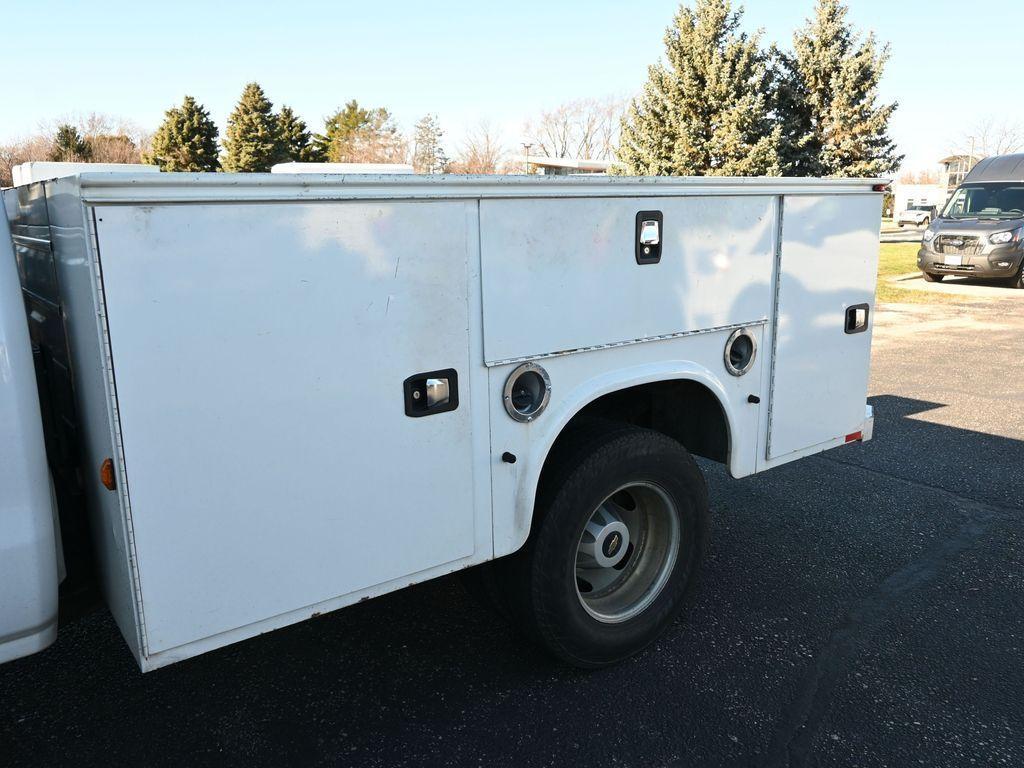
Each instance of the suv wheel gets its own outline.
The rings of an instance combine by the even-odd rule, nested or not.
[[[935,274],[926,272],[922,272],[923,279],[927,282],[941,282],[945,276],[944,274]]]
[[[1024,289],[1024,262],[1018,271],[1016,276],[1008,279],[1008,285],[1013,288],[1020,289]]]

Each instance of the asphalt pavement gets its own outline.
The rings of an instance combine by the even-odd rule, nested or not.
[[[455,578],[440,579],[263,636],[142,676],[104,609],[64,627],[52,649],[0,668],[0,765],[141,765],[518,766],[909,766],[1024,765],[1024,318],[1017,301],[991,297],[976,305],[896,305],[876,312],[871,398],[876,414],[875,438],[736,482],[707,462],[715,532],[699,601],[654,647],[617,667],[589,674],[560,666],[525,644],[500,619],[474,604]]]
[[[941,282],[929,282],[924,280],[920,270],[891,277],[889,281],[898,287],[938,294],[953,294],[966,301],[977,298],[989,298],[1004,299],[1007,305],[1016,300],[1018,308],[1024,300],[1024,291],[1008,289],[1005,279],[978,278],[946,275]]]

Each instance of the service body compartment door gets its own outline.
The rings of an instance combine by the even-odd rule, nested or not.
[[[476,202],[294,202],[290,203],[100,207],[95,210],[103,282],[148,650],[151,654],[471,556],[475,550],[473,435],[470,403],[468,274],[477,251]],[[410,375],[455,368],[460,389],[459,407],[416,419],[405,414],[403,383]]]
[[[756,324],[767,319],[770,307],[775,201],[771,196],[694,196],[680,197],[482,200],[480,206],[485,358],[488,364],[550,353],[638,341],[738,324]],[[639,263],[637,243],[644,218],[659,219],[659,262]]]
[[[859,429],[864,421],[869,372],[872,316],[877,268],[880,195],[789,196],[784,199],[780,250],[767,459],[784,461],[843,438]],[[866,327],[847,324],[866,320]]]

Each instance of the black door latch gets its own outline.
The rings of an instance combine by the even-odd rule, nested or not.
[[[455,369],[440,370],[416,374],[406,379],[403,385],[406,416],[421,417],[454,410],[458,407],[458,378]]]
[[[844,333],[849,334],[861,333],[867,330],[869,314],[869,305],[865,303],[848,306],[846,310],[844,328]]]
[[[663,216],[661,211],[639,211],[636,216],[635,247],[635,256],[637,265],[654,264],[659,263],[661,257],[663,236]]]

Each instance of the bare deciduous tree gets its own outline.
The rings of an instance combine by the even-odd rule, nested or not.
[[[976,160],[984,157],[1014,153],[1024,148],[1024,124],[990,117],[975,123],[954,142],[952,154],[968,156],[972,154]]]
[[[533,145],[531,153],[553,157],[569,157],[583,159],[613,159],[618,145],[620,125],[626,102],[619,98],[609,97],[602,99],[582,99],[571,101],[545,112],[524,126],[524,134]]]
[[[139,163],[143,152],[147,149],[152,134],[125,120],[96,112],[83,115],[66,116],[41,125],[38,133],[11,141],[0,146],[0,186],[12,185],[12,170],[14,166],[26,162],[48,160],[53,153],[55,136],[61,125],[73,125],[89,147],[90,162],[113,163]]]
[[[488,122],[483,121],[467,133],[466,137],[456,159],[451,165],[449,170],[453,173],[474,174],[496,174],[505,155],[505,151],[495,131]]]
[[[79,114],[64,117],[42,127],[42,135],[51,141],[59,124],[69,124],[75,126],[91,149],[90,158],[92,162],[109,163],[142,163],[142,155],[148,146],[152,133],[142,129],[132,122],[113,116],[95,112]]]
[[[13,167],[25,162],[46,160],[52,150],[52,141],[40,135],[22,138],[0,146],[0,187],[13,185]]]
[[[937,170],[920,170],[918,171],[906,171],[899,176],[898,182],[902,184],[938,184],[940,180]]]

